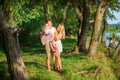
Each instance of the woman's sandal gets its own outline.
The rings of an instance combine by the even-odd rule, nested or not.
[[[53,70],[57,71],[58,69],[58,68],[55,64],[53,67]]]

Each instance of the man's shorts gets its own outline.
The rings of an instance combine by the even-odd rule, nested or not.
[[[46,44],[45,44],[46,56],[50,57],[51,49],[50,48],[50,44],[48,43]],[[52,54],[54,55],[59,54],[58,49],[55,49],[57,50],[53,53]]]

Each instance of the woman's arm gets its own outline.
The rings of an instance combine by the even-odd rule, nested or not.
[[[62,34],[57,32],[56,30],[55,32],[54,36],[54,40],[56,40],[56,41],[61,39],[62,38]]]

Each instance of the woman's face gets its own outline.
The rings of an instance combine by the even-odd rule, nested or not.
[[[57,31],[60,32],[61,28],[60,24],[59,26],[58,24]]]

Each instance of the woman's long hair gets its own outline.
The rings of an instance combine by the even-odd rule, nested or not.
[[[65,31],[64,24],[62,23],[58,24],[62,27],[60,27],[61,29],[61,31],[60,31],[62,35],[62,39],[66,38],[65,37]]]

